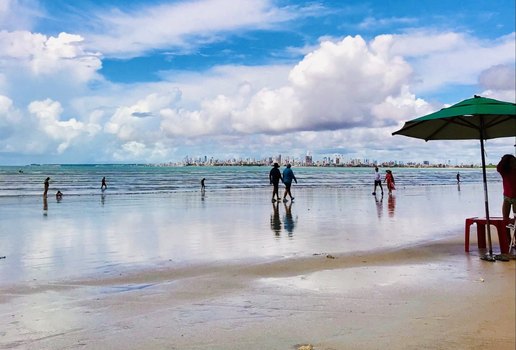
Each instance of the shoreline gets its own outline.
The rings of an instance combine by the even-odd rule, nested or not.
[[[270,203],[270,191],[194,194],[165,197],[145,196],[136,199],[74,200],[58,203],[49,201],[48,210],[42,210],[41,204],[23,200],[5,207],[0,225],[0,244],[7,259],[0,259],[0,349],[90,349],[107,348],[115,350],[150,349],[228,350],[237,349],[298,349],[303,345],[312,345],[314,350],[447,348],[460,349],[514,349],[516,262],[484,262],[476,248],[476,235],[472,232],[471,253],[464,253],[464,219],[484,210],[475,187],[464,186],[461,190],[444,187],[400,189],[392,196],[371,196],[370,192],[333,189],[295,189],[296,203]],[[493,235],[493,251],[498,252],[497,236]]]
[[[444,239],[382,252],[363,252],[286,258],[264,262],[193,266],[180,269],[161,268],[96,280],[76,280],[53,282],[39,286],[30,283],[2,290],[0,333],[0,348],[35,347],[39,349],[64,349],[79,344],[82,349],[95,349],[100,345],[113,349],[158,349],[167,348],[190,349],[294,349],[303,344],[310,344],[315,349],[373,349],[386,346],[392,348],[434,348],[479,349],[487,346],[513,350],[515,342],[515,291],[516,261],[490,263],[478,259],[481,252],[463,253],[462,240]],[[34,328],[36,320],[47,322],[43,330]],[[52,312],[60,309],[59,317]]]

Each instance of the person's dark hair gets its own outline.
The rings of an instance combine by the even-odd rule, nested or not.
[[[507,173],[510,172],[512,164],[511,163],[512,159],[515,158],[512,154],[505,154],[502,158],[500,162],[501,169],[503,173]]]

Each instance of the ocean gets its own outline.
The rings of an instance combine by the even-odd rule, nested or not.
[[[203,166],[163,167],[143,165],[33,165],[20,167],[10,166],[0,166],[0,197],[36,196],[42,194],[45,177],[51,177],[49,196],[59,190],[66,196],[82,196],[95,195],[100,192],[101,178],[106,177],[109,195],[162,194],[178,192],[199,191],[201,178],[206,178],[206,187],[211,191],[269,188],[268,174],[271,168],[267,166]],[[292,167],[298,180],[297,188],[359,188],[372,187],[374,168],[322,167]],[[391,168],[398,186],[417,186],[456,185],[456,174],[460,171],[462,183],[467,184],[482,183],[482,173],[480,168],[455,169],[451,168]],[[488,183],[502,182],[499,174],[492,168],[487,171]],[[387,168],[381,168],[382,177]]]
[[[392,168],[397,186],[393,196],[372,196],[374,168],[335,168],[293,167],[299,182],[291,188],[296,202],[271,203],[271,188],[268,178],[270,167],[161,167],[137,165],[44,165],[19,167],[0,167],[0,258],[0,285],[28,281],[47,281],[117,275],[132,270],[204,264],[265,260],[326,253],[341,254],[357,251],[381,250],[423,244],[451,236],[463,241],[464,218],[484,215],[484,201],[481,169]],[[488,169],[488,178],[491,216],[500,216],[502,197],[501,179],[495,169]],[[43,183],[46,177],[51,177],[48,199],[42,199]],[[101,193],[101,179],[106,176],[108,189]],[[206,191],[200,191],[200,180],[206,177]],[[64,193],[63,199],[58,201],[55,195],[57,189]],[[461,175],[461,185],[456,182],[457,170]]]

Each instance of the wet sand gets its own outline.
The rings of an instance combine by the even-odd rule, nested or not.
[[[464,253],[463,223],[465,217],[481,215],[482,204],[474,186],[461,188],[404,189],[380,202],[364,191],[295,190],[296,202],[289,208],[280,202],[277,210],[268,200],[269,193],[228,193],[186,194],[171,198],[138,197],[134,198],[65,198],[60,204],[49,200],[46,213],[32,200],[17,200],[8,207],[21,213],[9,221],[19,229],[2,224],[0,262],[0,349],[296,349],[309,344],[315,349],[487,349],[514,349],[516,320],[516,261],[491,263],[480,260],[473,235],[471,254]],[[493,249],[499,250],[494,234]]]

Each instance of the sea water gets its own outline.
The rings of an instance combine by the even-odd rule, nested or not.
[[[271,167],[263,166],[204,166],[164,167],[140,165],[40,165],[36,166],[12,167],[0,166],[0,197],[41,195],[43,191],[43,181],[50,176],[49,196],[59,190],[67,196],[76,195],[94,195],[99,193],[102,178],[106,177],[110,195],[152,194],[195,191],[199,189],[201,179],[206,177],[206,185],[210,190],[247,189],[256,189],[270,186],[268,176]],[[374,168],[322,167],[293,167],[300,187],[344,187],[349,188],[372,187]],[[450,185],[456,184],[456,174],[460,171],[462,183],[482,183],[482,171],[478,168],[457,169],[447,168],[393,168],[393,173],[398,186],[417,186]],[[495,169],[487,169],[488,182],[500,182],[501,178]],[[385,167],[379,171],[384,175]]]
[[[423,169],[393,168],[397,188],[392,196],[371,195],[374,177],[373,168],[293,168],[300,183],[293,185],[294,202],[271,203],[271,187],[268,180],[269,167],[160,167],[127,165],[63,166],[1,167],[0,175],[0,286],[26,281],[42,282],[72,278],[94,278],[124,274],[132,269],[173,268],[192,264],[231,263],[243,260],[281,259],[286,257],[344,253],[407,247],[452,236],[463,240],[464,219],[469,216],[482,216],[484,211],[484,196],[481,171],[477,169],[460,169],[462,184],[456,182],[457,169]],[[491,216],[499,216],[502,198],[500,179],[495,170],[488,170]],[[43,182],[47,176],[51,178],[49,196],[45,201],[42,196]],[[57,188],[65,194],[60,202],[53,196]],[[101,179],[106,176],[108,189],[100,191]],[[199,190],[201,178],[206,178],[206,191]]]

